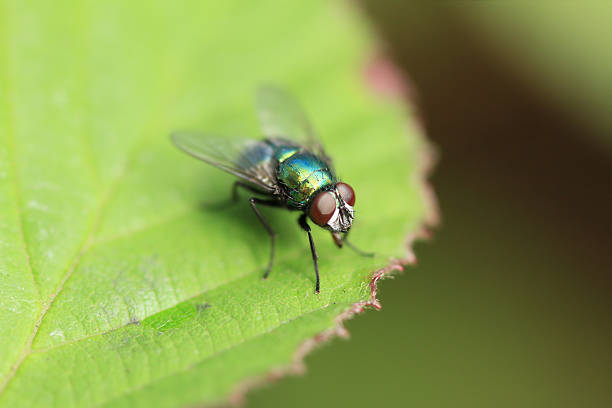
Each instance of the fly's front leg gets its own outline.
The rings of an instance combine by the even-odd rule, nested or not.
[[[348,236],[349,232],[348,230],[343,237],[338,232],[332,232],[332,236],[335,244],[340,248],[345,244],[354,251],[360,255],[366,257],[373,257],[375,254],[372,252],[366,252],[360,249],[354,245],[348,240]]]
[[[298,222],[302,229],[307,232],[309,240],[311,251],[313,261],[316,275],[315,293],[320,293],[320,284],[318,264],[318,256],[312,236],[311,231],[306,219],[306,214],[302,214],[298,220]]]
[[[268,266],[264,275],[262,276],[265,280],[269,275],[273,265],[275,252],[275,241],[276,233],[267,221],[263,216],[255,204],[259,204],[271,206],[278,206],[281,204],[275,200],[268,200],[260,199],[255,197],[251,197],[249,201],[252,208],[255,214],[256,214],[260,221],[267,231],[270,238],[270,253]]]

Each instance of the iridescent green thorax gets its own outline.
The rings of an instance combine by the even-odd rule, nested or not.
[[[296,146],[278,146],[275,151],[274,156],[278,161],[282,163],[283,162],[290,157],[296,153],[300,150],[300,148]]]
[[[335,185],[336,180],[328,164],[312,153],[305,151],[301,151],[293,147],[287,147],[279,146],[275,155],[280,158],[278,172],[278,180],[284,188],[289,198],[288,205],[295,208],[304,208],[317,191],[326,187]]]

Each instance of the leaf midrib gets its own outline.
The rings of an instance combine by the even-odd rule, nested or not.
[[[55,300],[62,291],[66,283],[77,268],[81,260],[91,249],[95,241],[95,236],[99,231],[102,219],[119,186],[129,172],[129,168],[133,165],[136,157],[154,129],[160,129],[165,117],[163,113],[163,105],[159,105],[157,114],[153,115],[154,119],[143,133],[142,137],[128,150],[127,158],[118,175],[111,181],[106,189],[99,188],[102,192],[99,197],[90,218],[89,227],[86,231],[85,236],[54,293],[46,304],[41,305],[42,309],[34,324],[33,330],[27,341],[26,346],[6,376],[0,384],[0,396],[2,395],[11,381],[17,373],[23,362],[32,352],[31,347],[46,316],[51,309]],[[8,117],[12,148],[10,152],[14,190],[16,197],[16,208],[19,215],[21,236],[28,263],[28,268],[38,295],[38,301],[42,301],[40,290],[32,269],[30,252],[23,228],[23,210],[17,178],[16,163],[14,155],[15,143],[14,109],[11,104],[7,103],[9,107]],[[5,47],[6,51],[5,60],[7,84],[7,95],[12,94],[10,89],[11,79],[14,71],[15,57],[9,53],[11,49],[9,39],[14,37],[7,34],[11,31],[9,12],[9,6],[5,3]],[[89,137],[85,134],[81,138],[84,155],[91,158],[94,151]],[[100,184],[99,175],[90,162],[89,167],[91,177],[96,185]],[[83,10],[83,15],[89,14],[87,10]],[[85,29],[88,25],[82,25],[81,29]],[[86,79],[90,82],[90,78]]]
[[[55,300],[62,291],[66,283],[73,274],[81,260],[91,247],[95,234],[99,228],[100,222],[115,190],[127,173],[127,169],[133,162],[131,154],[124,166],[124,170],[116,178],[98,200],[98,203],[89,223],[90,227],[87,230],[86,234],[67,271],[63,276],[58,286],[51,297],[50,301],[45,304],[36,322],[33,330],[28,340],[25,348],[3,383],[0,387],[0,397],[17,373],[24,360],[33,352],[31,347],[46,316],[53,305]]]
[[[0,397],[17,373],[23,362],[32,352],[31,347],[46,316],[51,309],[55,300],[62,291],[66,283],[73,274],[83,257],[93,246],[95,235],[99,230],[101,222],[108,206],[122,181],[124,180],[142,147],[145,143],[149,134],[154,133],[147,130],[143,132],[141,139],[130,149],[122,169],[99,197],[93,212],[90,216],[89,227],[86,231],[84,238],[61,280],[49,301],[43,306],[40,314],[34,323],[34,327],[24,349],[5,378],[0,385]],[[23,233],[23,211],[21,207],[22,203],[18,200],[16,207],[20,215],[20,225],[22,232],[24,249],[28,257],[29,270],[37,290],[39,300],[42,300],[38,286],[31,267],[28,244]],[[7,71],[7,88],[10,84],[9,75],[13,59],[8,58],[9,43],[7,35],[6,43],[7,55],[6,61]],[[14,114],[9,114],[9,121],[11,125],[11,134],[13,144],[15,140]],[[159,112],[154,117],[159,119],[151,124],[150,129],[160,128],[161,118],[165,117]],[[15,168],[13,168],[14,188],[18,189]],[[94,151],[90,145],[91,141],[82,144],[87,146],[89,151]],[[12,164],[16,167],[13,156]]]
[[[37,299],[39,303],[42,301],[39,285],[34,275],[32,267],[30,250],[27,244],[27,240],[24,229],[24,220],[22,206],[21,190],[18,175],[16,161],[16,140],[14,118],[14,107],[11,101],[11,95],[15,94],[12,88],[10,79],[13,75],[9,61],[11,61],[11,48],[8,34],[11,30],[11,20],[8,15],[9,15],[8,5],[6,5],[4,12],[5,17],[4,28],[5,43],[3,48],[5,52],[4,58],[5,64],[0,64],[5,67],[4,75],[6,79],[5,90],[5,94],[7,114],[7,120],[6,124],[8,138],[7,136],[8,157],[10,164],[13,191],[15,202],[15,209],[17,213],[19,234],[21,243],[27,260],[27,268],[37,294]]]

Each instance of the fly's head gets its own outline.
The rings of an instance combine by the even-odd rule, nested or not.
[[[355,203],[355,194],[353,189],[346,183],[338,182],[333,189],[320,192],[314,197],[309,209],[309,217],[318,225],[329,230],[333,233],[347,232],[351,228],[354,217],[354,212],[353,207]]]

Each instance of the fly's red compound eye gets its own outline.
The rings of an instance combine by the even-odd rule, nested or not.
[[[355,194],[353,189],[348,184],[344,183],[337,183],[336,188],[340,196],[344,201],[346,203],[351,206],[354,206],[355,202]]]
[[[309,214],[311,219],[319,226],[325,226],[331,218],[336,210],[336,200],[334,196],[331,192],[327,191],[318,194],[314,199],[310,208]]]

